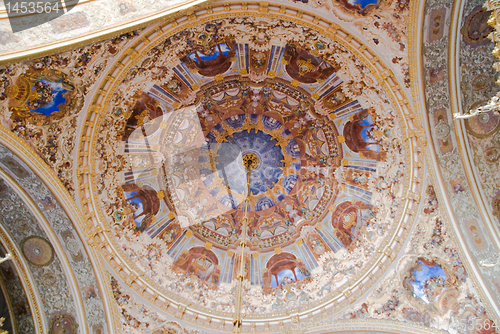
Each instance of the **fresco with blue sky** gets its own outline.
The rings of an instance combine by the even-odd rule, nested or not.
[[[145,216],[140,214],[143,212],[144,208],[142,201],[138,198],[132,198],[137,195],[137,191],[133,191],[131,192],[124,192],[125,198],[126,198],[128,203],[131,204],[134,211],[134,220],[138,227],[140,226]]]
[[[413,286],[415,295],[419,297],[423,300],[428,303],[432,301],[432,295],[436,292],[441,292],[444,288],[444,284],[446,281],[446,275],[443,269],[439,265],[429,266],[419,261],[419,267],[412,272],[414,279],[410,281],[411,285]]]
[[[272,287],[276,287],[282,283],[285,277],[287,277],[292,280],[290,281],[295,281],[295,276],[297,277],[297,281],[302,279],[306,277],[301,272],[297,266],[294,270],[295,271],[295,275],[294,277],[294,272],[291,271],[293,270],[287,269],[283,270],[278,273],[278,283],[280,284],[277,284],[275,277],[272,278],[272,282],[270,286]]]
[[[373,130],[373,127],[368,127],[363,129],[362,128],[361,133],[362,137],[365,142],[374,142],[374,140],[369,134],[369,132]],[[363,126],[371,125],[375,125],[370,115],[369,115],[364,119],[359,121],[358,123]],[[376,143],[369,145],[365,148],[373,151],[378,152],[380,151],[379,147],[380,146]]]
[[[214,47],[213,52],[212,54],[206,55],[202,53],[197,51],[190,54],[189,55],[188,57],[192,60],[198,63],[198,59],[196,55],[197,54],[200,59],[204,61],[207,61],[212,60],[218,57],[219,55],[219,49],[216,45],[216,47]],[[221,43],[220,46],[223,55],[224,55],[228,54],[231,50],[230,49],[226,43]]]
[[[37,90],[37,97],[34,99],[27,102],[32,112],[36,112],[47,116],[55,112],[59,111],[58,105],[66,103],[66,99],[63,94],[68,91],[62,86],[64,85],[60,82],[55,82],[42,79],[34,85],[32,90]]]
[[[368,5],[373,4],[377,4],[378,2],[378,0],[349,0],[348,2],[353,5],[358,5],[362,8],[364,8]]]

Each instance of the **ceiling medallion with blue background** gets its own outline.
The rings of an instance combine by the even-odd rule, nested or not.
[[[229,131],[225,130],[222,124],[215,126],[207,136],[205,145],[200,156],[201,173],[205,178],[204,183],[210,190],[211,194],[223,204],[234,209],[238,208],[238,203],[242,202],[241,198],[244,194],[246,183],[246,171],[239,157],[249,153],[255,154],[258,160],[257,167],[251,172],[250,181],[250,196],[251,200],[250,211],[258,211],[265,210],[279,203],[290,193],[298,179],[301,167],[300,156],[300,149],[296,141],[291,135],[290,131],[274,118],[255,114],[247,115],[241,114],[230,117],[224,121]],[[220,138],[224,141],[220,144],[216,138]],[[216,168],[216,173],[211,169],[212,165]],[[226,132],[226,137],[221,136]],[[225,190],[229,188],[229,193]]]

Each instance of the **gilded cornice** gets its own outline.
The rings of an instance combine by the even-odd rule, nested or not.
[[[90,44],[108,39],[116,36],[122,34],[143,28],[153,23],[165,20],[169,15],[180,16],[190,11],[207,0],[189,0],[185,2],[176,4],[172,6],[156,12],[152,12],[136,18],[122,21],[113,25],[93,30],[67,38],[57,39],[49,43],[38,45],[29,45],[21,49],[7,48],[7,51],[0,52],[0,65],[4,65],[41,57],[70,50]],[[76,6],[79,8],[86,4],[91,5],[93,1],[87,1]],[[32,31],[40,31],[40,27],[33,27]],[[3,20],[8,19],[3,16]],[[35,36],[30,37],[35,39]]]

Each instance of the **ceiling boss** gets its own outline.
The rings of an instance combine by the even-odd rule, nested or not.
[[[135,59],[116,80],[106,102],[109,111],[102,120],[94,151],[96,158],[93,200],[100,209],[123,259],[145,275],[147,281],[166,297],[171,296],[193,308],[229,319],[239,332],[258,317],[272,318],[283,312],[295,312],[330,302],[355,278],[367,273],[378,258],[380,249],[399,231],[403,211],[401,195],[407,190],[408,150],[401,132],[403,121],[390,96],[365,63],[348,48],[311,29],[289,21],[265,18],[243,17],[210,21],[162,38]]]

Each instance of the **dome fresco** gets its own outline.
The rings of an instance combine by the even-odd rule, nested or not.
[[[95,145],[96,166],[95,193],[91,196],[124,260],[134,265],[154,288],[192,303],[193,307],[230,315],[234,309],[233,284],[239,265],[246,174],[241,157],[250,152],[259,159],[250,177],[248,236],[248,253],[243,257],[246,277],[244,311],[248,316],[272,317],[277,311],[302,309],[328,301],[354,277],[367,274],[381,255],[377,251],[397,233],[403,238],[406,232],[402,229],[404,209],[402,194],[408,190],[407,176],[412,163],[404,137],[401,109],[371,72],[370,68],[347,47],[311,29],[286,20],[244,17],[215,20],[187,29],[158,41],[139,56],[115,83],[105,102],[109,115],[102,119]],[[121,145],[109,146],[111,138],[121,138]]]
[[[100,12],[101,1],[83,1],[42,30],[27,30],[15,35],[0,25],[0,218],[0,280],[8,284],[2,293],[17,305],[11,314],[18,332],[33,333],[47,325],[50,330],[96,334],[203,334],[229,332],[254,333],[327,333],[349,332],[490,334],[498,320],[500,295],[498,225],[500,206],[498,162],[500,118],[492,111],[462,121],[452,116],[485,104],[497,91],[492,44],[486,36],[497,36],[500,24],[491,18],[492,29],[485,21],[497,4],[491,1],[483,8],[482,1],[286,0],[232,2],[219,0],[170,15],[157,9],[177,6],[177,0],[139,9],[141,2],[109,0]],[[3,65],[5,59],[37,54],[38,58]],[[112,10],[121,14],[103,25],[95,22]]]

